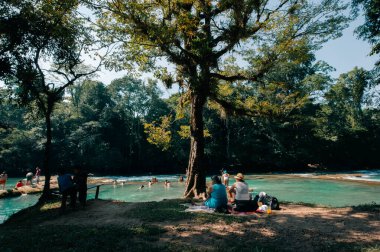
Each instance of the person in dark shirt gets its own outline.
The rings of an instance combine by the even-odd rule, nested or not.
[[[86,204],[87,192],[87,183],[88,173],[78,166],[77,165],[74,169],[74,181],[76,188],[77,193],[78,191],[78,199],[80,203],[82,206],[83,208]]]

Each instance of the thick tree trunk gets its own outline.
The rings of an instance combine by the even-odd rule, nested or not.
[[[204,163],[204,129],[203,114],[202,114],[204,105],[206,101],[206,97],[204,95],[192,93],[191,96],[191,109],[190,122],[191,144],[190,148],[189,161],[187,171],[186,189],[183,197],[189,198],[197,195],[206,191],[206,173]]]
[[[51,142],[52,138],[51,123],[51,112],[47,112],[45,116],[46,130],[46,140],[44,158],[43,167],[42,171],[44,172],[45,178],[45,182],[42,195],[41,196],[40,201],[42,201],[49,198],[51,194],[50,191],[50,178],[51,180],[50,166],[49,168],[50,162]]]

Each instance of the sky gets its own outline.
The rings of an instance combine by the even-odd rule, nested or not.
[[[323,48],[316,52],[316,56],[317,60],[321,60],[325,61],[330,65],[336,69],[336,71],[332,73],[332,76],[336,78],[341,74],[352,70],[355,66],[365,68],[363,69],[369,70],[373,69],[375,63],[379,56],[369,56],[371,48],[370,44],[362,40],[357,38],[356,34],[354,34],[354,30],[365,21],[361,18],[356,20],[350,24],[350,26],[343,31],[343,36],[337,39],[329,41],[323,46]]]

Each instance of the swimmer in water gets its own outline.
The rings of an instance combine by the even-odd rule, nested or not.
[[[165,181],[164,186],[166,187],[170,187],[170,181],[166,180]]]

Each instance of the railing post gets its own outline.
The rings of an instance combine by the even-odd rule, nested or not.
[[[97,184],[96,189],[95,199],[98,199],[99,193],[99,191],[100,185],[98,185]]]

